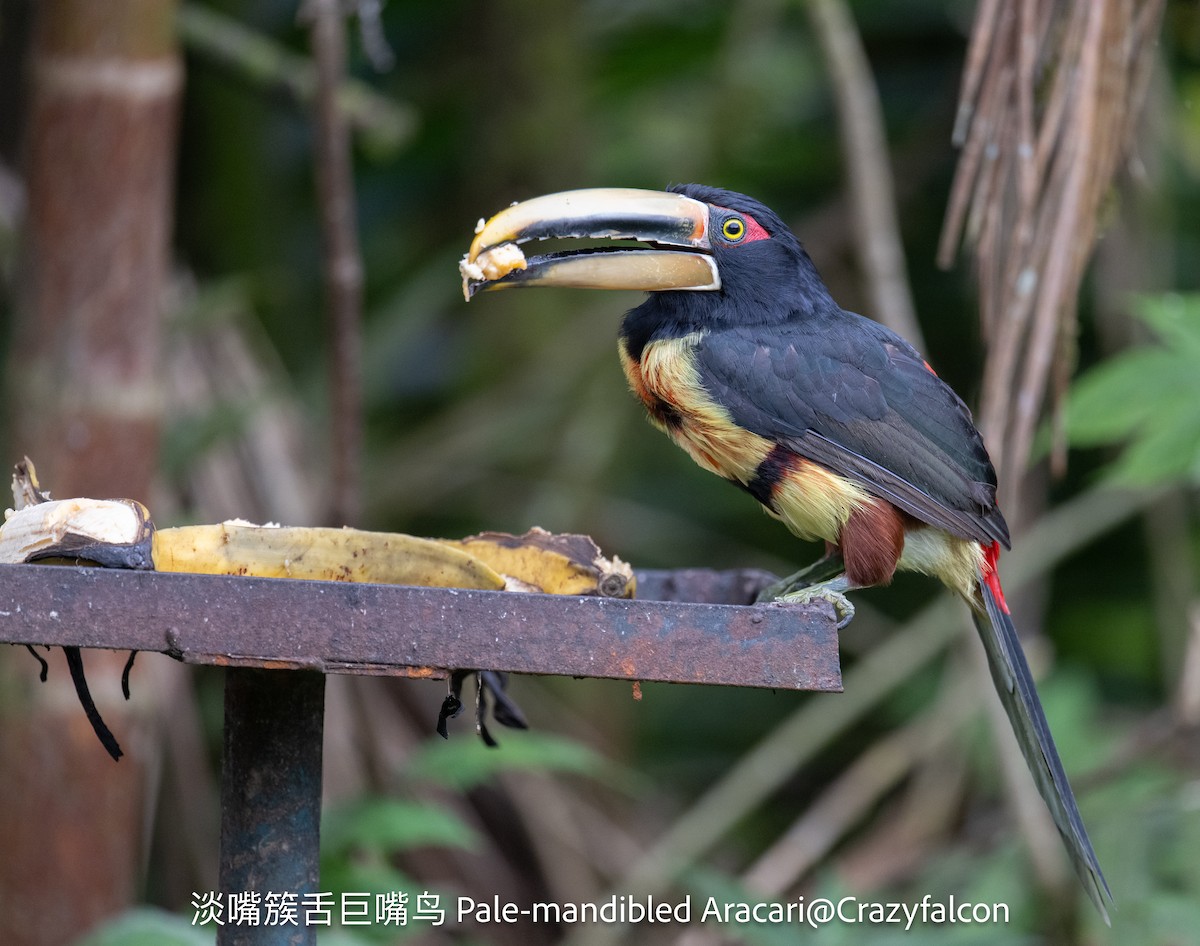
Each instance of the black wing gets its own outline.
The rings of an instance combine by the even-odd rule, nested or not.
[[[840,310],[772,326],[740,326],[714,331],[702,337],[695,351],[697,369],[710,395],[729,409],[734,422],[854,481],[925,522],[972,541],[1010,543],[1007,526],[995,503],[995,472],[967,407],[903,339],[873,321]]]

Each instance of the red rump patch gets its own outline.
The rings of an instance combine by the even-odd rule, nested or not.
[[[1005,614],[1010,614],[998,576],[998,563],[1000,552],[999,542],[994,541],[989,545],[981,544],[984,554],[984,560],[983,579]]]
[[[923,360],[922,363],[926,370],[930,373],[937,377],[937,373],[928,361]]]

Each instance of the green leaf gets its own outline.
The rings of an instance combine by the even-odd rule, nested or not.
[[[153,908],[136,908],[123,913],[95,929],[81,939],[76,941],[75,946],[212,946],[213,934],[210,927],[194,926],[184,917]]]
[[[1169,295],[1141,298],[1135,307],[1138,315],[1161,341],[1118,354],[1084,374],[1074,383],[1068,405],[1067,426],[1069,439],[1076,447],[1126,443],[1124,451],[1108,472],[1116,482],[1131,485],[1148,485],[1181,480],[1200,480],[1200,296]]]
[[[596,776],[611,771],[612,765],[585,745],[548,734],[514,732],[507,736],[499,749],[488,748],[478,740],[466,739],[432,742],[412,757],[404,770],[409,779],[431,782],[458,791],[465,791],[487,782],[506,771],[546,772],[551,771]]]
[[[385,858],[358,858],[353,854],[343,857],[324,856],[321,861],[320,874],[322,887],[334,891],[336,895],[349,891],[376,894],[391,891],[407,891],[419,886],[417,882],[395,868]]]
[[[1068,431],[1072,442],[1078,445],[1091,445],[1113,443],[1133,434],[1152,418],[1156,405],[1170,395],[1177,366],[1171,353],[1155,348],[1143,348],[1119,355],[1089,371],[1076,382],[1069,402]]]
[[[1200,295],[1190,294],[1168,293],[1160,296],[1141,296],[1136,299],[1134,309],[1136,315],[1145,322],[1156,335],[1172,350],[1184,350],[1192,357],[1200,357]]]
[[[1198,400],[1191,402],[1181,401],[1169,405],[1134,438],[1112,469],[1112,474],[1117,481],[1131,485],[1150,485],[1165,481],[1195,478],[1200,469],[1200,393],[1196,392]]]
[[[324,856],[335,856],[354,848],[383,853],[402,851],[421,846],[446,846],[473,849],[479,844],[476,833],[457,817],[444,809],[430,804],[387,798],[368,798],[327,811],[322,824],[322,847]]]

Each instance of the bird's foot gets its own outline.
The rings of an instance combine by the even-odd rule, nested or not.
[[[837,628],[840,630],[850,623],[855,613],[855,607],[843,593],[851,588],[845,576],[841,575],[835,578],[777,596],[774,600],[778,603],[787,604],[802,604],[817,600],[824,600],[831,604],[838,618]]]
[[[761,590],[756,599],[757,603],[769,603],[780,599],[786,595],[827,582],[843,574],[846,568],[840,552],[834,551],[793,574],[770,585]]]

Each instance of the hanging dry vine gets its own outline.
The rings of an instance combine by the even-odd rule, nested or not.
[[[1097,235],[1100,215],[1117,171],[1130,146],[1154,60],[1153,52],[1163,11],[1163,0],[981,0],[972,31],[954,136],[962,151],[939,246],[938,264],[949,268],[960,240],[975,248],[983,331],[988,347],[980,423],[1008,493],[1001,500],[1011,508],[1049,389],[1057,430],[1066,386],[1073,365],[1077,292]]]

